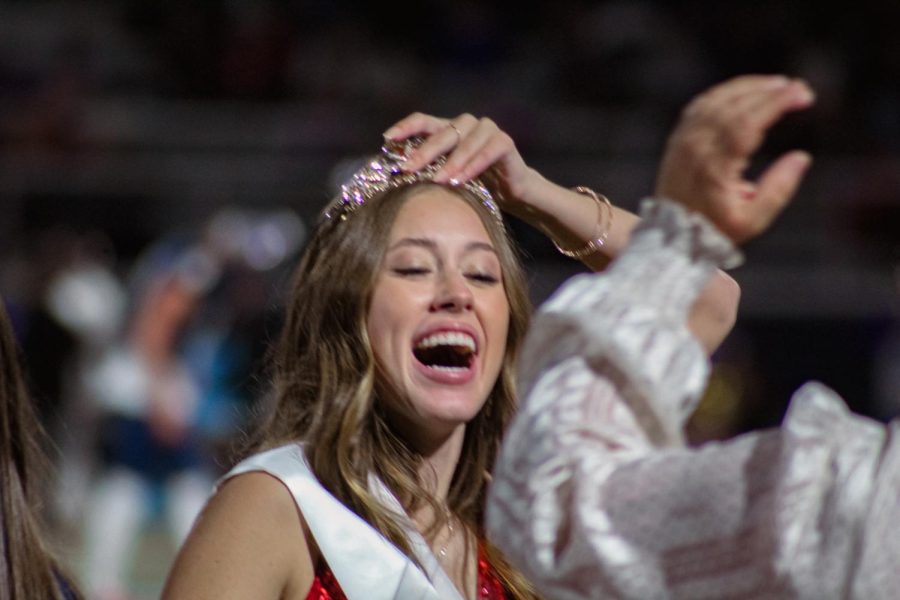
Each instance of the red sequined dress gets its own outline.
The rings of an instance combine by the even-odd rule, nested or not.
[[[505,600],[509,598],[499,578],[493,568],[484,556],[483,550],[479,548],[477,583],[477,600]],[[321,560],[316,570],[314,581],[306,600],[347,600],[332,572]]]

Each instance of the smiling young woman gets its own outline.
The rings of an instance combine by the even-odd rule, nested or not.
[[[273,408],[260,433],[257,451],[224,477],[179,554],[164,591],[164,599],[304,598],[396,599],[537,598],[530,584],[509,564],[485,536],[485,511],[489,474],[505,430],[516,409],[514,368],[527,331],[530,308],[523,272],[499,209],[521,216],[593,267],[603,267],[623,247],[639,219],[588,194],[553,184],[525,165],[510,138],[489,120],[463,115],[453,121],[416,113],[389,129],[382,152],[370,158],[326,208],[297,268],[285,325],[273,356]],[[697,333],[713,349],[729,330],[737,299],[735,282],[721,274],[702,293],[692,312]]]
[[[423,438],[415,445],[421,451],[450,435],[463,434],[465,424],[475,417],[489,397],[500,371],[506,348],[510,312],[502,277],[503,269],[487,229],[473,207],[452,191],[434,185],[410,188],[393,225],[384,259],[377,275],[367,315],[367,332],[387,394],[382,400],[396,430],[408,440]]]
[[[205,539],[219,539],[219,512],[232,523],[249,513],[283,516],[272,521],[274,538],[283,540],[285,523],[294,523],[300,544],[266,544],[269,562],[284,554],[286,570],[259,577],[282,580],[271,597],[306,597],[316,591],[339,585],[346,597],[404,597],[413,589],[442,598],[531,597],[529,587],[486,541],[482,528],[487,476],[506,424],[515,410],[511,371],[526,328],[531,307],[516,254],[499,216],[484,205],[483,198],[465,189],[431,184],[426,180],[390,189],[340,218],[323,218],[296,271],[290,310],[273,360],[276,407],[264,427],[262,448],[271,449],[265,461],[244,462],[226,481],[201,518],[170,577],[166,597],[238,597],[267,585],[251,576],[221,587],[203,583],[194,588],[185,572],[211,550]],[[309,476],[304,485],[321,487],[315,492],[282,487],[300,471]],[[254,536],[264,535],[261,520],[253,516]],[[336,525],[345,518],[348,530]]]

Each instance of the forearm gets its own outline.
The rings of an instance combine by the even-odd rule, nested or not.
[[[717,270],[700,293],[691,308],[688,320],[688,328],[708,354],[712,354],[721,344],[733,328],[736,320],[741,292],[740,286],[732,277],[722,270]]]
[[[564,248],[582,248],[587,240],[596,239],[599,233],[598,227],[604,227],[611,223],[608,215],[598,213],[600,208],[594,200],[588,196],[552,182],[533,169],[529,169],[528,185],[522,185],[521,201],[505,208],[546,235]],[[600,250],[584,257],[581,261],[593,271],[601,271],[620,253],[627,243],[635,226],[640,222],[640,218],[631,212],[613,205],[611,226]]]
[[[674,394],[670,402],[683,405],[676,397],[690,388],[690,394],[699,395],[704,384],[688,377],[686,367],[669,372],[659,371],[681,356],[690,356],[689,363],[704,371],[709,363],[687,325],[700,296],[719,275],[718,264],[735,264],[741,257],[731,243],[700,217],[689,213],[668,201],[647,205],[648,220],[630,242],[627,250],[602,274],[586,274],[569,281],[543,305],[534,323],[520,363],[520,390],[526,394],[547,368],[574,356],[590,362],[593,355],[614,363],[614,367],[644,379],[645,394],[657,402]],[[685,404],[667,429],[678,430],[691,409]],[[672,377],[671,383],[659,378]]]
[[[583,257],[582,262],[593,271],[602,271],[620,254],[630,239],[633,231],[641,222],[640,217],[627,210],[614,206],[611,221],[598,212],[600,207],[590,197],[549,181],[532,169],[529,175],[530,185],[524,187],[529,191],[523,194],[522,202],[516,204],[516,215],[542,232],[564,248],[582,248],[586,241],[598,237],[598,228],[609,225],[609,231],[599,251]],[[740,296],[740,288],[736,281],[720,269],[701,291],[691,308],[688,327],[709,355],[716,350],[734,326]]]

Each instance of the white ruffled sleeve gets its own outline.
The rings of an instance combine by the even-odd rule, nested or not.
[[[847,598],[855,574],[864,571],[860,530],[870,526],[865,513],[877,491],[877,469],[886,447],[884,426],[850,414],[840,399],[823,385],[809,384],[796,395],[782,429],[743,435],[732,441],[687,448],[681,430],[708,381],[709,359],[685,326],[690,306],[718,265],[729,266],[741,259],[732,244],[702,218],[666,201],[648,201],[629,247],[605,273],[578,276],[566,284],[539,310],[520,362],[521,409],[506,436],[490,491],[487,520],[489,536],[547,597],[556,600],[596,598]],[[897,518],[897,508],[890,507],[881,518]],[[895,475],[881,495],[896,491]]]

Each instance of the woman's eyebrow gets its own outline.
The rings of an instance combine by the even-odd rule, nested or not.
[[[485,242],[471,242],[466,245],[466,251],[483,250],[492,253],[496,255],[497,251],[492,244]]]
[[[433,240],[426,238],[417,238],[407,237],[399,240],[393,244],[388,249],[388,251],[403,247],[411,246],[416,247],[423,247],[430,250],[437,250],[437,244]]]
[[[419,238],[407,237],[399,240],[390,246],[388,252],[402,247],[422,247],[433,251],[437,251],[437,244],[434,240],[427,238]],[[466,243],[465,250],[468,252],[478,250],[486,251],[497,254],[496,250],[492,244],[486,242],[476,241]]]

